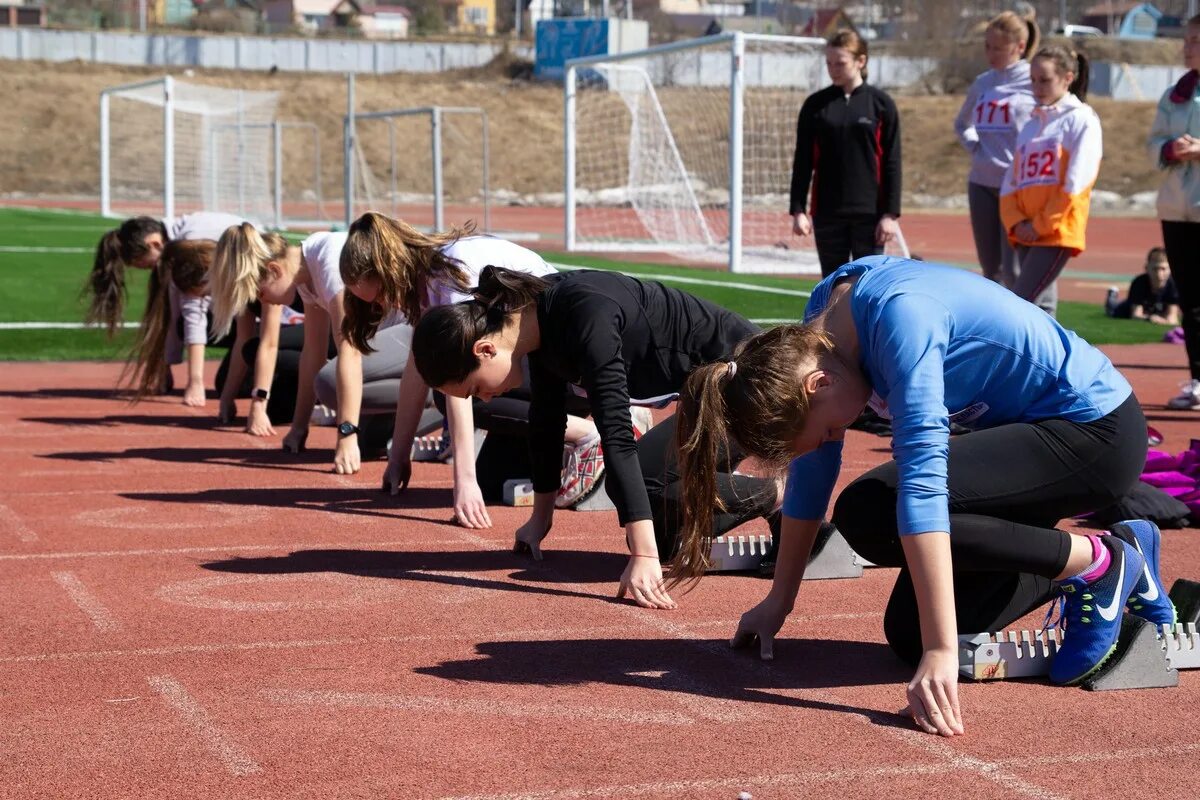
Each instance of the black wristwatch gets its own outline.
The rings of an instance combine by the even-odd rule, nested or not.
[[[340,423],[337,427],[337,431],[340,438],[359,433],[359,427],[353,423],[347,421]]]
[[[269,390],[264,389],[260,388],[255,388],[252,393],[252,399],[261,400],[268,400],[270,394]]]

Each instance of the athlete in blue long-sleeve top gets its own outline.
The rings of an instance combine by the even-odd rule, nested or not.
[[[950,735],[963,731],[957,695],[957,634],[1001,629],[1062,591],[1068,631],[1050,675],[1058,683],[1076,683],[1095,671],[1115,646],[1123,605],[1155,622],[1174,622],[1175,614],[1157,575],[1158,529],[1139,520],[1114,527],[1115,536],[1072,535],[1054,528],[1060,519],[1105,507],[1132,487],[1145,461],[1145,420],[1129,385],[1104,355],[1027,302],[970,272],[927,263],[875,255],[843,266],[816,286],[802,324],[775,328],[745,341],[730,361],[695,369],[680,399],[679,436],[686,502],[685,541],[672,570],[677,580],[699,575],[704,561],[703,536],[712,507],[711,454],[727,435],[768,463],[790,464],[779,559],[768,598],[742,617],[733,644],[759,639],[763,658],[771,658],[774,638],[793,607],[807,558],[838,477],[845,429],[868,404],[893,421],[893,460],[858,477],[839,495],[832,519],[856,551],[878,565],[902,567],[885,614],[885,634],[895,652],[918,667],[907,691],[910,712],[923,730]],[[975,432],[949,439],[951,421]]]

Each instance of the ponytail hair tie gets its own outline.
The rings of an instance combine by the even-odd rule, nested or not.
[[[737,370],[737,362],[730,360],[726,365],[726,378],[732,380],[736,376]]]

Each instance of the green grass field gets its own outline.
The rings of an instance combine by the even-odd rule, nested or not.
[[[0,324],[41,323],[80,324],[86,306],[79,293],[90,268],[94,248],[100,236],[115,224],[95,214],[0,208]],[[773,288],[795,293],[809,291],[816,281],[721,273],[710,270],[652,264],[637,264],[555,252],[542,252],[549,261],[569,265],[619,270],[635,275],[650,275],[761,321],[800,319],[807,297],[769,292]],[[132,335],[127,329],[110,342],[102,331],[83,329],[0,329],[0,360],[123,359]],[[1059,320],[1084,338],[1096,344],[1153,342],[1161,339],[1161,328],[1106,318],[1099,304],[1060,303]],[[137,323],[145,303],[146,272],[132,269],[127,274],[129,293],[125,319]]]

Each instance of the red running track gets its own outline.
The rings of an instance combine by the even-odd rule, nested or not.
[[[332,430],[316,429],[303,458],[213,423],[215,401],[203,412],[186,409],[173,397],[132,407],[108,395],[119,367],[108,364],[9,364],[0,379],[0,412],[7,477],[0,491],[0,748],[0,796],[7,798],[704,798],[889,797],[1062,798],[1187,795],[1200,776],[1194,712],[1200,698],[1200,675],[1184,674],[1179,689],[1102,694],[1017,682],[962,687],[968,736],[946,741],[918,733],[896,716],[907,674],[881,642],[881,613],[895,571],[873,568],[862,579],[807,583],[770,664],[725,644],[740,613],[764,595],[767,583],[752,577],[710,576],[672,612],[650,612],[613,599],[623,545],[614,513],[561,513],[541,565],[507,552],[524,510],[493,508],[495,529],[475,533],[446,524],[451,468],[419,464],[414,487],[396,503],[376,491],[384,464],[373,461],[356,477],[328,473]],[[1113,349],[1173,450],[1186,447],[1196,416],[1160,410],[1183,373],[1179,347]],[[1162,566],[1166,579],[1200,576],[1195,530],[1166,533]],[[886,440],[852,432],[847,445],[847,477],[886,458]]]

